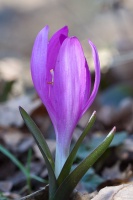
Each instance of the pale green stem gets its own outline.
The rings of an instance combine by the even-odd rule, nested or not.
[[[59,175],[66,160],[69,154],[70,148],[70,144],[65,147],[65,145],[61,144],[61,141],[60,144],[57,140],[56,144],[56,148],[55,161],[55,174],[57,179]]]

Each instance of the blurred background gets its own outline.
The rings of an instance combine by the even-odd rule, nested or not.
[[[33,141],[23,122],[18,110],[19,105],[23,106],[32,116],[39,126],[45,135],[51,141],[50,145],[54,152],[55,146],[54,138],[53,129],[49,118],[45,109],[38,98],[34,89],[30,74],[30,59],[32,48],[36,35],[45,25],[49,25],[50,29],[49,37],[64,25],[68,25],[69,29],[69,35],[77,36],[81,42],[92,73],[92,82],[94,81],[95,73],[94,75],[93,61],[90,48],[88,43],[88,39],[92,40],[97,47],[99,54],[101,65],[101,72],[102,76],[101,80],[100,89],[94,104],[80,122],[76,130],[77,134],[74,134],[75,140],[80,133],[86,123],[90,114],[94,109],[97,110],[97,122],[92,132],[102,131],[102,133],[107,132],[112,126],[116,125],[118,131],[124,131],[127,137],[133,133],[133,0],[69,0],[65,1],[61,0],[0,0],[0,142],[7,148],[15,154],[19,156],[25,162],[24,156],[27,152],[29,147],[33,146]],[[1,172],[0,179],[5,179],[12,183],[8,190],[17,186],[20,179],[12,164],[10,164],[10,167],[17,178],[13,176],[9,178],[9,174],[5,170],[5,166],[9,166],[9,162],[5,158],[1,157]],[[35,171],[43,177],[47,174],[37,168],[37,162],[32,162],[33,171]],[[36,147],[35,146],[34,151],[38,160],[41,159]],[[120,156],[119,159],[125,159]]]
[[[93,63],[91,59],[91,54],[88,42],[88,38],[94,42],[98,49],[101,63],[102,72],[105,73],[108,69],[112,68],[114,78],[118,80],[132,80],[133,68],[132,70],[133,52],[133,36],[132,32],[133,14],[133,4],[132,0],[83,0],[85,1],[77,0],[69,0],[65,1],[61,0],[31,0],[27,1],[21,0],[20,1],[14,0],[0,0],[0,79],[6,81],[16,80],[12,88],[12,93],[15,95],[19,95],[24,92],[27,88],[32,86],[30,74],[30,58],[33,42],[38,32],[47,24],[50,26],[50,36],[56,31],[65,25],[69,25],[69,35],[76,35],[82,43],[84,50],[90,66],[93,70]]]

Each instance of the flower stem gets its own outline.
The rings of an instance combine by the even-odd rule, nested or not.
[[[55,162],[55,174],[57,179],[59,175],[66,160],[69,154],[70,147],[70,143],[66,148],[65,145],[62,144],[57,141],[56,143],[56,147]]]

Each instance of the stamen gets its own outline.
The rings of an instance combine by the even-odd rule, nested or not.
[[[52,84],[53,86],[54,82],[54,70],[52,69],[51,68],[50,72],[52,76],[52,81],[51,82],[47,82],[48,84]]]
[[[49,84],[53,84],[53,82],[46,82]]]

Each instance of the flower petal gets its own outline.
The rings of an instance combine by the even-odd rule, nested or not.
[[[58,177],[59,174],[69,153],[69,149],[72,136],[75,127],[78,121],[84,113],[92,103],[97,93],[100,81],[100,64],[96,48],[90,40],[89,42],[92,49],[95,66],[95,81],[93,90],[90,96],[91,82],[90,72],[81,46],[79,40],[75,37],[68,38],[68,27],[64,27],[56,32],[52,37],[48,44],[48,32],[49,28],[46,25],[39,33],[36,38],[33,49],[32,53],[31,64],[31,72],[34,85],[48,112],[55,128],[57,145],[56,150],[55,166],[56,176]]]
[[[55,124],[56,124],[56,128],[59,134],[58,136],[57,134],[57,141],[59,136],[60,140],[64,143],[67,142],[67,144],[69,143],[71,139],[72,133],[78,120],[83,107],[85,106],[84,104],[84,100],[86,89],[86,79],[88,76],[89,70],[87,66],[86,68],[86,62],[81,45],[80,44],[80,43],[76,37],[72,37],[70,38],[66,38],[63,43],[60,49],[56,64],[54,75],[53,96],[51,96],[54,101],[53,100],[54,105],[53,106],[56,110],[56,119],[58,119]],[[88,89],[88,97],[89,95],[89,86],[87,83]]]
[[[42,98],[42,94],[45,88],[46,71],[47,53],[48,39],[48,35],[49,27],[47,26],[45,26],[38,34],[34,43],[33,50],[32,49],[31,66],[31,73],[33,82],[36,90],[41,98]]]
[[[55,118],[55,111],[52,105],[52,100],[51,96],[53,93],[53,89],[52,85],[54,80],[54,71],[56,63],[57,57],[58,54],[63,41],[64,41],[68,34],[68,27],[66,26],[62,28],[55,33],[50,40],[48,46],[47,60],[46,73],[46,87],[44,91],[43,92],[43,96],[42,100],[46,107],[49,114],[52,119]]]
[[[84,56],[82,48],[79,41],[75,36],[70,38],[66,38],[63,43],[60,49],[55,68],[54,77],[54,81],[53,88],[53,92],[51,95],[51,99],[53,99],[53,106],[56,111],[55,116],[55,120],[56,121],[52,120],[53,122],[56,134],[56,142],[57,146],[56,151],[56,159],[55,163],[56,169],[55,169],[57,177],[66,159],[69,152],[69,148],[71,140],[72,134],[81,114],[83,108],[87,102],[87,97],[86,99],[86,103],[84,99],[86,95],[85,92],[88,92],[88,99],[89,97],[90,85],[87,85],[91,82],[86,80],[90,76],[89,69]],[[88,87],[88,91],[87,88],[85,88]]]
[[[50,40],[48,46],[48,50],[47,65],[48,74],[47,75],[47,82],[50,82],[51,81],[51,77],[50,70],[52,69],[54,70],[57,58],[57,56],[59,52],[61,46],[63,42],[68,35],[68,27],[66,26],[62,28],[55,33]]]
[[[93,56],[95,67],[95,80],[93,90],[89,99],[88,100],[86,105],[82,113],[82,116],[86,111],[89,107],[90,107],[94,100],[98,91],[99,86],[100,82],[100,63],[98,53],[96,48],[94,44],[90,41],[89,42],[89,43],[92,49]]]
[[[91,75],[87,61],[86,62],[86,67],[85,65],[86,69],[86,85],[84,86],[85,88],[84,102],[83,104],[82,111],[84,107],[88,101],[90,95],[91,89]],[[81,115],[82,117],[82,114]]]

